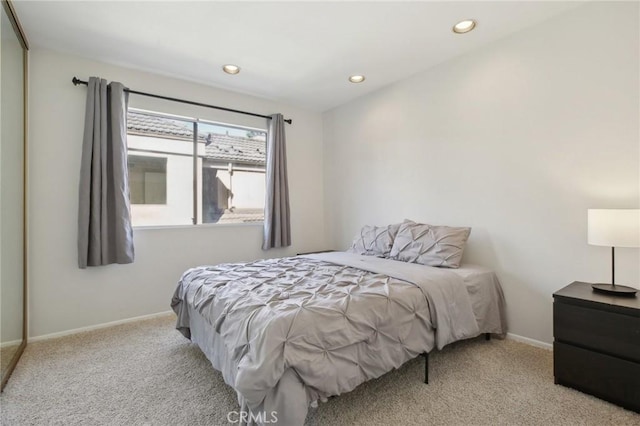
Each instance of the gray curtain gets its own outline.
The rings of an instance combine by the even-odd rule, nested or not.
[[[266,181],[267,186],[266,191],[264,226],[264,239],[262,249],[266,250],[271,248],[291,246],[291,240],[289,198],[285,138],[285,124],[282,114],[274,114],[269,121],[267,148]]]
[[[127,157],[127,128],[126,123],[128,95],[121,83],[113,82],[109,84],[103,79],[90,77],[88,85],[79,190],[78,245],[78,260],[80,268],[117,263],[122,264],[133,263],[134,257],[133,236],[130,215]]]

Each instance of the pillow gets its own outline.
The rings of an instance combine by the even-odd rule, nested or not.
[[[400,227],[393,244],[389,257],[396,260],[438,267],[459,268],[465,244],[472,228],[462,227],[437,226],[416,223],[407,219]]]
[[[366,225],[360,230],[359,234],[355,236],[351,246],[347,252],[365,255],[384,257],[389,257],[394,241],[396,235],[400,227],[400,224],[385,226],[374,226]]]

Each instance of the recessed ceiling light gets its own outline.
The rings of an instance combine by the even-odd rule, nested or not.
[[[470,31],[474,29],[476,25],[475,21],[471,19],[467,19],[459,22],[453,26],[453,32],[460,34],[469,32]]]
[[[230,64],[226,64],[228,65],[224,65],[222,68],[225,73],[232,74],[238,74],[240,71],[240,67],[236,65]]]
[[[353,75],[349,77],[349,81],[353,83],[360,83],[364,81],[365,80],[365,76],[361,75]]]

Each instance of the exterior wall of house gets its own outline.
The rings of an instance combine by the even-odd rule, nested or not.
[[[191,156],[193,149],[193,143],[185,141],[134,135],[128,135],[128,142],[131,155],[142,156],[166,159],[166,204],[131,204],[132,221],[135,226],[182,225],[188,225],[193,223],[193,195],[192,184],[193,180],[192,169],[193,160]],[[135,151],[138,149],[164,151],[182,155],[172,155]]]
[[[239,209],[258,209],[264,207],[265,193],[266,185],[264,172],[234,171],[232,178],[232,186],[233,198],[232,207]],[[231,177],[228,172],[225,172],[227,180]]]
[[[152,136],[128,135],[128,144],[131,155],[166,159],[166,204],[131,204],[132,219],[134,226],[188,225],[193,223],[194,212],[193,195],[193,142]],[[197,223],[217,223],[219,214],[214,214],[214,210],[232,208],[239,211],[249,209],[258,210],[264,208],[265,186],[265,175],[263,167],[238,167],[230,173],[228,163],[205,160],[198,158],[197,163],[198,202]],[[203,167],[209,168],[213,179],[203,178]],[[205,152],[204,143],[198,143],[198,155],[202,156]],[[168,154],[151,153],[143,150],[163,151]],[[215,185],[215,188],[205,188],[205,185]],[[216,200],[216,206],[210,206]]]

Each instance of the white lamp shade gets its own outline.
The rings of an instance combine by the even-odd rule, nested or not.
[[[640,247],[640,209],[588,209],[588,244],[593,245],[615,247]]]

